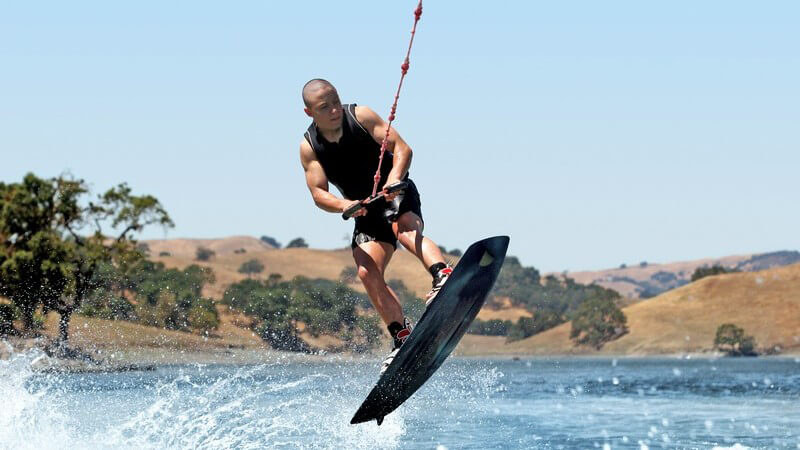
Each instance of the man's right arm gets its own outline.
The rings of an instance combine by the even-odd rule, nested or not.
[[[326,175],[313,150],[308,142],[304,139],[301,143],[300,148],[301,163],[305,172],[306,182],[315,203],[318,207],[326,211],[336,213],[341,213],[347,208],[355,202],[337,197],[328,191],[329,183]]]

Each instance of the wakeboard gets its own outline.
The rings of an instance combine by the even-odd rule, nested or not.
[[[479,241],[471,245],[463,255],[435,299],[423,314],[416,326],[392,362],[364,401],[351,420],[351,425],[376,420],[379,426],[384,417],[396,409],[422,386],[434,373],[454,349],[477,315],[496,280],[504,261],[510,238],[506,236],[496,236]]]

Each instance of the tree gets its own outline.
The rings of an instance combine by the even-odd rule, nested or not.
[[[572,328],[569,336],[578,344],[588,344],[599,350],[606,343],[618,338],[627,333],[626,317],[610,298],[594,297],[580,304],[572,319]]]
[[[722,274],[736,272],[740,272],[740,270],[732,268],[732,269],[724,268],[726,267],[716,264],[711,267],[703,266],[705,267],[698,267],[693,273],[691,277],[692,282],[696,281],[708,276],[712,276]]]
[[[260,237],[260,240],[265,243],[277,249],[280,249],[282,245],[275,239],[269,236],[264,235]]]
[[[493,319],[485,321],[479,319],[475,319],[469,328],[467,332],[473,334],[489,336],[506,336],[509,330],[512,326],[512,322],[509,320],[504,321],[500,319]]]
[[[307,242],[301,237],[299,237],[294,239],[287,244],[286,248],[307,248],[308,246]]]
[[[756,342],[754,337],[745,335],[744,329],[730,323],[726,323],[719,326],[717,330],[714,342],[714,346],[719,349],[726,352],[730,356],[754,356],[757,354],[755,350]]]
[[[195,259],[199,261],[208,261],[215,256],[215,252],[212,250],[202,246],[199,246],[196,251],[196,255]]]
[[[138,320],[148,325],[170,329],[187,331],[193,329],[206,333],[218,325],[218,315],[212,299],[202,297],[202,291],[205,285],[214,282],[215,278],[213,271],[209,268],[196,265],[191,265],[181,270],[174,268],[166,269],[163,263],[144,260],[131,269],[124,277],[124,288],[136,296],[135,316]]]
[[[278,284],[276,283],[282,282],[281,281],[283,277],[281,274],[277,273],[271,273],[268,277],[267,283],[271,286]]]
[[[124,265],[143,256],[137,248],[133,234],[150,225],[173,226],[171,219],[156,198],[148,195],[135,196],[124,182],[89,201],[89,189],[84,181],[65,176],[43,179],[28,173],[20,183],[0,184],[0,293],[11,299],[20,310],[24,328],[29,331],[33,324],[33,313],[41,305],[45,312],[53,310],[59,313],[59,340],[64,344],[68,338],[68,327],[71,316],[92,293],[102,285],[99,274],[103,265]],[[111,235],[104,233],[104,227],[113,230]]]
[[[355,350],[361,351],[369,348],[376,342],[381,330],[374,318],[364,318],[357,313],[356,305],[369,304],[365,295],[356,292],[342,284],[328,280],[297,277],[290,281],[263,281],[248,279],[232,284],[224,293],[223,302],[257,319],[253,326],[254,330],[274,348],[293,351],[308,351],[309,347],[299,336],[299,328],[301,323],[305,325],[305,331],[314,336],[322,334],[334,334],[343,340]]]
[[[565,322],[564,316],[559,312],[549,309],[536,310],[533,317],[521,317],[515,324],[508,326],[507,341],[511,342],[529,337],[552,328]]]
[[[245,262],[239,267],[238,272],[245,274],[249,277],[254,274],[257,274],[263,272],[264,266],[261,262],[256,259],[252,259]]]

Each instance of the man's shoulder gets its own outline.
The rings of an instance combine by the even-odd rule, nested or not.
[[[379,117],[375,111],[365,105],[354,105],[354,114],[359,123],[363,125],[374,124]]]
[[[300,150],[301,158],[308,160],[316,159],[314,151],[312,146],[304,136],[300,143]]]

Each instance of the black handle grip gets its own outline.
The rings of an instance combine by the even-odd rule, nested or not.
[[[385,188],[385,191],[380,192],[374,196],[352,206],[344,211],[342,215],[343,220],[347,220],[353,216],[357,212],[376,201],[385,197],[386,194],[390,194],[404,190],[408,187],[408,183],[404,181],[399,181]]]

